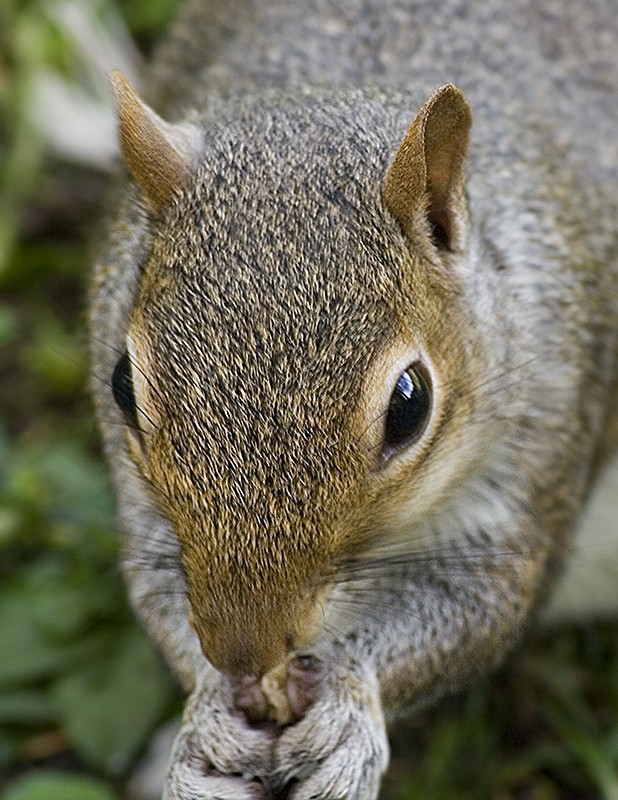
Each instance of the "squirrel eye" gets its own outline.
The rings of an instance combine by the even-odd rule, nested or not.
[[[423,365],[417,362],[409,366],[400,376],[390,399],[386,420],[384,436],[383,452],[387,456],[418,439],[424,431],[428,421],[431,408],[431,393],[429,377],[427,372]]]
[[[127,352],[125,352],[118,361],[114,370],[111,383],[114,400],[122,411],[130,424],[136,427],[138,426],[137,411],[134,392],[130,360]]]

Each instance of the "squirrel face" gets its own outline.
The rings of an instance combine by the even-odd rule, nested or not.
[[[461,430],[472,410],[443,389],[447,381],[463,390],[475,346],[461,337],[462,309],[444,264],[461,246],[462,231],[454,211],[462,202],[463,165],[470,116],[461,94],[451,86],[433,96],[417,117],[390,166],[389,139],[358,140],[347,129],[354,117],[337,108],[281,113],[274,105],[259,128],[254,123],[214,124],[210,142],[200,145],[193,129],[170,126],[157,118],[118,78],[121,132],[125,161],[140,185],[150,217],[150,244],[128,328],[127,353],[120,359],[113,381],[115,396],[127,419],[129,454],[179,538],[193,624],[207,658],[218,668],[233,675],[261,675],[316,637],[328,618],[329,595],[343,560],[366,551],[430,508],[462,465],[443,463],[428,482],[427,464],[441,459],[436,433],[444,427]],[[359,149],[368,169],[358,175]]]

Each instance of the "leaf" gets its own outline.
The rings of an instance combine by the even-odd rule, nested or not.
[[[31,467],[36,468],[40,480],[53,497],[53,508],[68,510],[75,521],[92,524],[96,522],[113,525],[113,504],[107,481],[107,472],[100,463],[89,456],[78,442],[64,440],[48,442],[45,449],[34,448],[26,454],[26,463]]]
[[[117,795],[101,782],[85,777],[63,772],[48,770],[44,770],[29,774],[13,782],[0,796],[0,800],[118,800]]]
[[[110,580],[104,569],[94,573],[94,565],[89,565],[89,570],[65,563],[68,560],[48,554],[47,558],[42,558],[28,569],[28,603],[33,624],[45,635],[54,641],[67,642],[76,641],[86,627],[117,610],[117,599],[115,591],[117,580]]]
[[[111,774],[119,774],[126,770],[139,751],[145,744],[155,726],[169,707],[173,694],[170,681],[157,655],[141,630],[128,628],[113,634],[105,658],[59,680],[54,691],[61,717],[78,753],[88,763]]]
[[[24,683],[30,680],[44,678],[57,672],[68,664],[74,664],[96,650],[98,643],[91,637],[73,640],[68,643],[56,640],[48,635],[42,627],[37,625],[33,616],[31,588],[31,569],[11,580],[0,592],[0,685]],[[53,592],[53,584],[48,589]]]
[[[547,707],[546,712],[551,722],[563,741],[578,759],[599,790],[601,796],[607,800],[618,800],[618,776],[612,754],[603,747],[601,738],[598,732],[593,729],[588,729],[562,708],[557,705],[553,708]]]
[[[25,724],[40,724],[54,721],[56,710],[54,704],[50,701],[48,693],[38,689],[30,688],[22,690],[10,689],[0,693],[0,724],[12,723]]]
[[[8,307],[8,305],[2,304],[0,307],[0,344],[4,346],[8,345],[11,341],[15,339],[18,329],[18,319],[14,310]]]
[[[14,759],[17,752],[18,745],[12,736],[0,728],[0,776],[3,772],[5,767]]]

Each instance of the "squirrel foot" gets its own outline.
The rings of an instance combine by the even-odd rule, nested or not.
[[[296,656],[260,680],[249,678],[232,682],[217,675],[214,686],[194,693],[177,741],[165,800],[180,800],[190,796],[205,800],[266,800],[273,797],[289,800],[344,800],[376,800],[380,779],[388,763],[388,745],[376,676],[357,668],[327,665],[311,656]]]

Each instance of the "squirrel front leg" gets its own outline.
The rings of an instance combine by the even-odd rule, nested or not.
[[[233,683],[209,666],[202,672],[185,708],[181,727],[174,744],[163,800],[247,800],[265,800],[267,777],[272,770],[272,757],[275,727],[267,724],[257,726],[251,725],[236,703]]]
[[[280,796],[277,792],[280,787],[291,787],[288,796],[294,800],[308,800],[312,798],[358,800],[373,800],[378,794],[381,778],[388,764],[389,751],[379,685],[375,669],[354,657],[353,648],[337,647],[337,657],[331,662],[317,662],[316,675],[319,679],[316,701],[300,721],[283,731],[274,748],[274,771],[272,781],[276,797]]]

